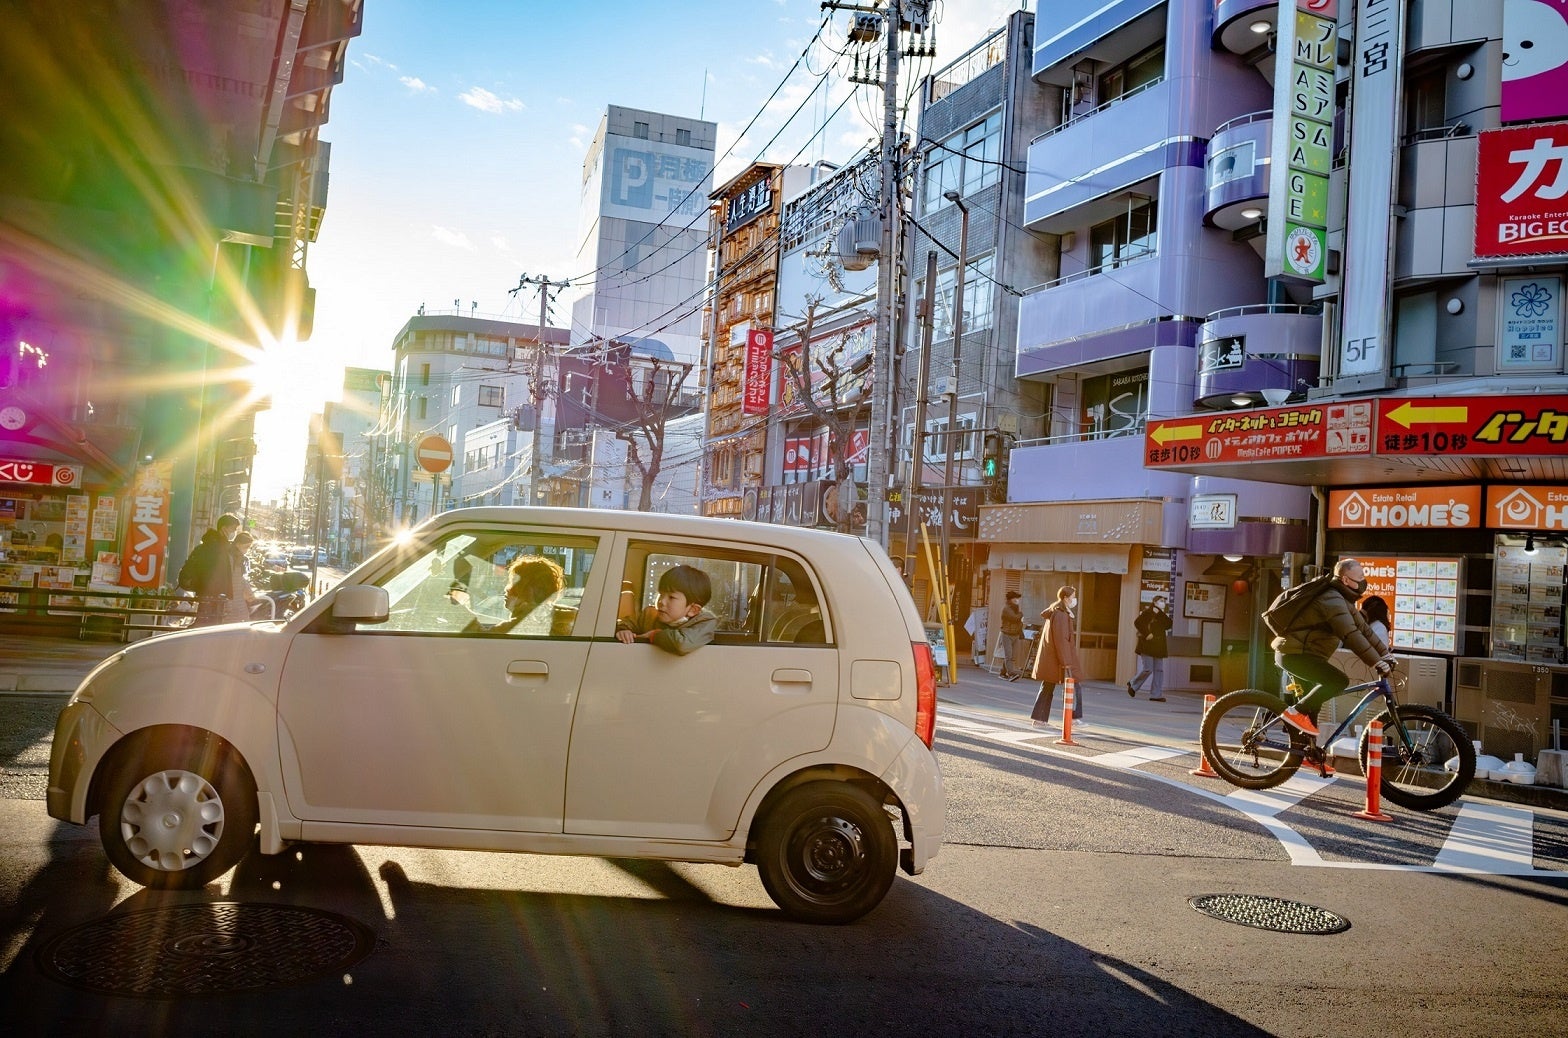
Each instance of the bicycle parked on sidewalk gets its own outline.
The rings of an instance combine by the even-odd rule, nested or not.
[[[1322,743],[1284,723],[1280,714],[1307,694],[1297,677],[1288,673],[1285,697],[1257,689],[1236,690],[1218,698],[1204,716],[1201,729],[1201,748],[1214,772],[1237,787],[1256,790],[1272,788],[1286,781],[1306,762],[1327,776],[1329,748],[1357,719],[1368,713],[1356,750],[1364,775],[1368,765],[1368,748],[1372,719],[1382,722],[1381,795],[1394,804],[1414,810],[1433,810],[1452,804],[1465,790],[1475,775],[1476,751],[1463,729],[1451,716],[1428,706],[1399,703],[1387,675],[1346,688],[1346,694],[1366,692],[1345,719]]]

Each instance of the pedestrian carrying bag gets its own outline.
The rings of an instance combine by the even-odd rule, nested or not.
[[[1326,574],[1300,583],[1281,592],[1262,614],[1262,621],[1274,635],[1284,637],[1294,629],[1294,624],[1310,603],[1329,586],[1334,579],[1333,574]]]

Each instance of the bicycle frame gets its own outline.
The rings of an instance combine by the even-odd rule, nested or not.
[[[1392,687],[1385,675],[1381,675],[1373,680],[1346,687],[1344,694],[1352,694],[1366,690],[1365,694],[1349,712],[1345,718],[1322,744],[1328,747],[1345,732],[1362,713],[1372,700],[1381,697],[1387,708],[1391,727],[1397,731],[1401,745],[1409,746],[1409,738],[1402,725]],[[1293,683],[1297,676],[1285,672]]]

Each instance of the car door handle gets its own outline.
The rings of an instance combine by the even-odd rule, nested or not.
[[[545,661],[537,660],[514,660],[507,665],[507,673],[509,677],[528,677],[547,678],[549,674],[549,666]]]
[[[796,686],[811,686],[813,679],[812,672],[808,670],[795,668],[780,668],[772,671],[771,682],[775,691],[784,692],[798,692],[806,690]]]

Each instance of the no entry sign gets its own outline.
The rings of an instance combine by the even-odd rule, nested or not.
[[[453,451],[450,443],[445,437],[433,433],[420,440],[416,448],[416,461],[423,470],[433,474],[437,474],[449,468],[453,459]]]

